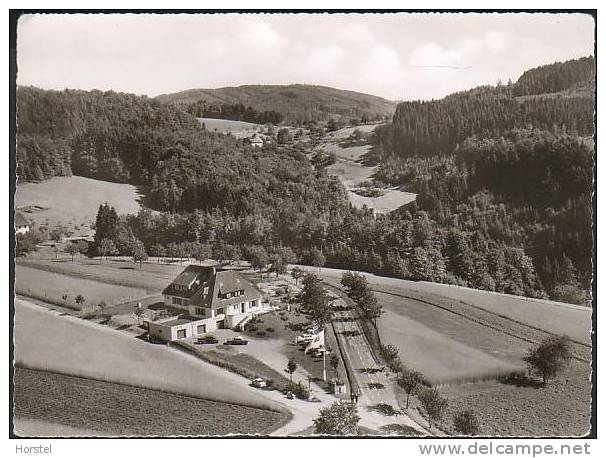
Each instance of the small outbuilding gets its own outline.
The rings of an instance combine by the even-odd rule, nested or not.
[[[30,230],[30,223],[21,212],[16,212],[15,215],[15,219],[14,223],[16,234],[25,234],[29,232]]]

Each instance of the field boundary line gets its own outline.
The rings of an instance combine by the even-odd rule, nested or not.
[[[384,290],[371,288],[376,292],[412,300],[435,307],[480,325],[532,344],[538,344],[539,342],[530,338],[520,335],[502,328],[502,327],[488,323],[478,318],[472,318],[443,305],[433,303],[429,301],[398,293],[391,292]],[[542,332],[551,336],[556,336],[556,334],[513,320],[485,310],[479,307],[471,305],[461,301],[456,301],[458,302],[478,310],[497,317],[508,320],[514,323],[536,331]],[[592,361],[581,356],[573,355],[572,358],[588,363]],[[572,339],[569,340],[574,343],[590,349],[591,347]]]

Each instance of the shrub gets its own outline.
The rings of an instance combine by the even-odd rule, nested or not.
[[[268,389],[274,389],[275,387],[275,383],[273,379],[266,379],[265,381]]]
[[[267,332],[271,333],[275,332],[275,329],[272,327],[267,327],[266,330]]]
[[[280,316],[280,319],[283,321],[287,321],[290,319],[286,316]]]
[[[380,403],[375,407],[378,412],[386,416],[395,416],[400,414],[400,411],[399,411],[392,406],[388,404],[384,403]]]
[[[322,434],[342,436],[349,435],[358,435],[358,423],[360,419],[355,404],[337,402],[320,410],[320,414],[318,418],[314,420],[315,434]]]
[[[300,381],[297,383],[291,382],[286,385],[286,391],[292,392],[294,396],[298,399],[305,400],[309,400],[310,394],[308,388]]]
[[[268,334],[264,331],[260,331],[256,332],[256,335],[260,337],[263,337],[267,335]]]
[[[458,413],[455,417],[453,423],[455,431],[465,436],[474,436],[479,434],[479,423],[476,417],[474,412],[471,410],[466,410]]]

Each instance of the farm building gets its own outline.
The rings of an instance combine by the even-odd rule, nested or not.
[[[190,265],[178,275],[168,287],[162,292],[165,305],[182,310],[185,316],[169,318],[161,321],[149,322],[149,330],[150,336],[160,337],[165,340],[174,340],[207,333],[219,328],[234,328],[243,326],[254,314],[262,312],[262,294],[254,285],[232,270],[218,270],[212,267]]]
[[[259,136],[258,134],[254,134],[253,136],[246,139],[251,146],[256,147],[262,147],[264,144],[264,139]]]
[[[30,230],[30,224],[28,220],[24,217],[22,213],[16,212],[15,215],[15,220],[14,222],[16,234],[24,234],[29,232]]]

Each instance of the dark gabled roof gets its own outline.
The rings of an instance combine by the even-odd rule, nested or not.
[[[167,294],[190,299],[191,304],[215,308],[237,304],[246,301],[261,299],[262,293],[249,281],[236,272],[231,270],[218,271],[211,267],[190,265],[184,271],[180,273],[170,285],[163,290],[163,294]],[[218,296],[236,291],[243,291],[244,295],[234,297],[227,299],[222,299]],[[180,289],[176,287],[187,286],[197,281],[200,281],[196,287],[189,289]]]
[[[209,306],[213,308],[224,307],[248,301],[262,298],[262,293],[251,282],[247,280],[238,273],[230,270],[216,272],[211,292],[204,299],[204,306]],[[221,299],[218,294],[224,294],[230,292],[241,291],[245,293],[241,296],[234,297],[227,299]],[[195,297],[191,300],[195,301]]]
[[[203,266],[189,265],[163,290],[162,294],[167,294],[187,298],[191,297],[206,284],[207,287],[209,282],[213,277],[215,268]],[[197,287],[189,289],[179,289],[183,286],[187,287],[197,280],[199,281]]]
[[[15,213],[15,218],[14,222],[15,226],[19,227],[20,226],[27,226],[30,224],[29,222],[22,213],[18,212]]]
[[[190,265],[177,276],[172,282],[173,285],[188,286],[203,274],[202,276],[207,278],[211,276],[213,272],[212,268],[202,266]]]

